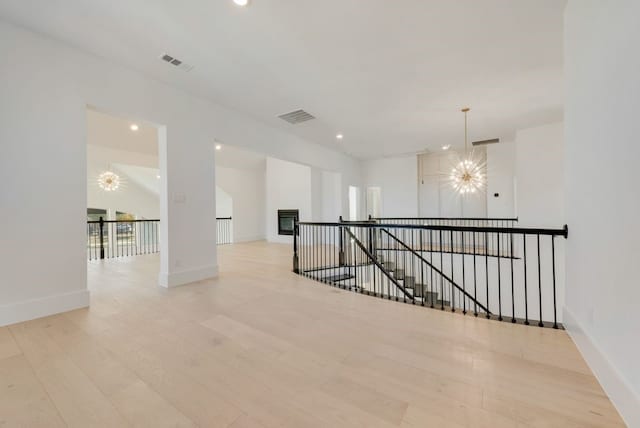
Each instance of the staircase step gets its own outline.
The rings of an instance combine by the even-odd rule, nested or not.
[[[415,285],[415,278],[414,276],[410,276],[406,275],[408,276],[404,276],[403,280],[403,284],[405,288],[410,289],[414,289]]]
[[[433,294],[430,293],[423,297],[425,304],[429,304],[433,303],[433,305],[438,307],[443,306],[449,306],[450,302],[446,300],[439,299],[437,293],[433,293]]]
[[[422,297],[424,296],[422,294],[426,295],[424,297],[429,298],[437,298],[439,293],[430,291],[427,284],[415,284],[415,293],[416,297]]]
[[[394,278],[398,280],[403,280],[405,276],[405,270],[403,269],[395,269],[394,272]]]
[[[323,277],[321,279],[331,282],[337,282],[344,281],[350,279],[355,278],[355,276],[347,273],[346,273],[335,275]]]

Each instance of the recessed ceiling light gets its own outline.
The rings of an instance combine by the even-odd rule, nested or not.
[[[157,175],[156,178],[159,179],[161,178],[160,175]]]
[[[222,146],[220,144],[216,144],[215,149],[217,150],[221,150]]]
[[[442,148],[442,150],[447,151],[445,150],[449,150],[451,146],[449,145],[443,145]]]
[[[233,0],[234,3],[239,6],[247,6],[248,2],[248,0]]]
[[[132,124],[131,123],[130,128],[133,131],[137,131],[139,130],[139,126],[136,124]]]
[[[337,134],[336,137],[336,139],[341,140],[344,138],[343,134]]]

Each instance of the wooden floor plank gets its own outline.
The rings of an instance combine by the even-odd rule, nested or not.
[[[0,327],[0,359],[11,357],[22,354],[18,346],[10,332],[8,327]]]
[[[50,426],[196,426],[244,428],[249,427],[517,427],[624,427],[623,423],[566,332],[501,323],[378,299],[331,287],[291,273],[291,246],[259,242],[219,247],[220,277],[168,290],[157,287],[158,255],[89,262],[88,270],[92,307],[0,329],[0,420],[12,425],[38,426],[50,418]]]
[[[44,331],[47,327],[46,322],[36,321],[12,326],[10,329],[33,369],[37,377],[42,384],[67,425],[73,427],[80,427],[93,426],[98,427],[129,426],[108,399],[97,387],[47,335]]]
[[[37,379],[25,357],[22,354],[0,360],[0,426],[13,427],[64,427],[65,425],[56,408],[42,385]]]

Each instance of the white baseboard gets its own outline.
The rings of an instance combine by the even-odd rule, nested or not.
[[[572,312],[566,306],[564,309],[564,320],[563,325],[576,345],[589,366],[592,370],[606,393],[626,423],[630,427],[640,427],[640,398],[634,391],[631,385],[625,380],[616,367],[612,364],[593,338],[584,330]]]
[[[266,239],[267,238],[263,235],[257,235],[255,236],[241,236],[234,238],[234,242],[232,243],[240,243],[247,242],[262,241]]]
[[[60,313],[89,306],[90,296],[89,291],[85,289],[72,292],[51,296],[35,299],[28,300],[0,306],[0,326],[4,326]]]
[[[170,288],[179,286],[206,279],[217,277],[218,273],[218,265],[211,265],[193,269],[171,272],[172,273],[161,272],[159,276],[159,285],[166,288]]]

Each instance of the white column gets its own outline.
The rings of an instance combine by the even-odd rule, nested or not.
[[[160,242],[161,264],[159,279],[159,284],[164,287],[172,287],[217,276],[215,177],[215,151],[213,139],[208,140],[203,136],[198,123],[181,122],[163,127],[159,130],[159,161],[161,180],[160,203],[161,214],[160,231]],[[189,150],[184,150],[183,141],[189,141]]]

